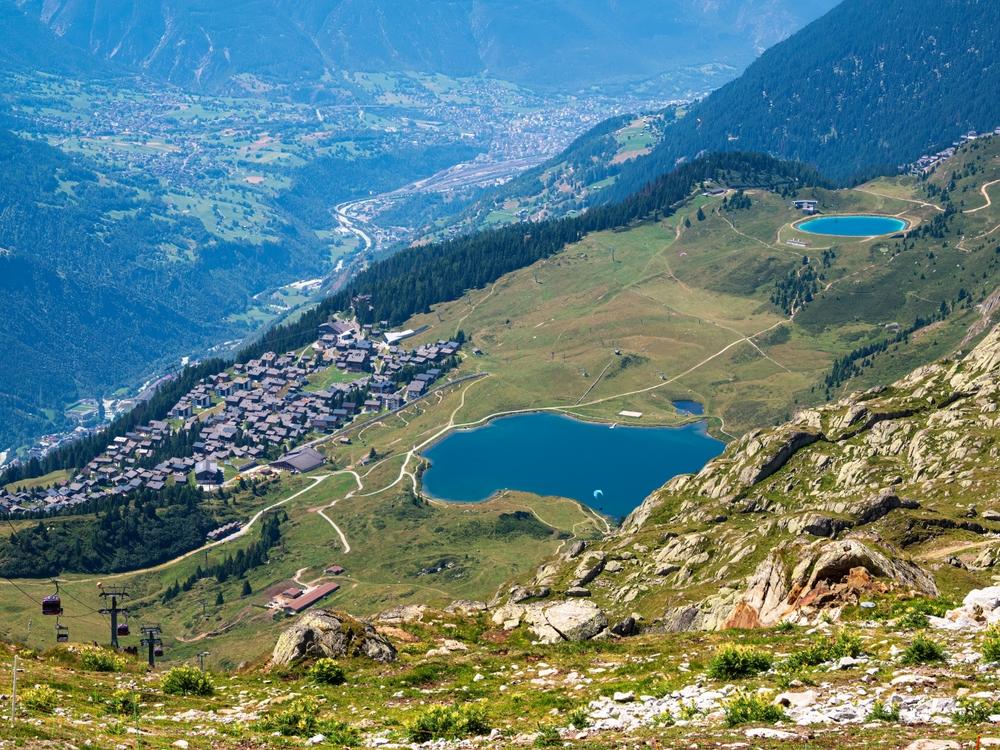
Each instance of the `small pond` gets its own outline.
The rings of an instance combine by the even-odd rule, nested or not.
[[[575,499],[609,516],[622,517],[638,506],[646,496],[677,474],[695,472],[724,449],[724,444],[708,435],[704,422],[678,427],[639,427],[590,423],[551,413],[539,412],[500,418],[478,428],[452,432],[423,452],[432,464],[423,477],[423,490],[432,497],[449,501],[474,502],[485,500],[501,489],[520,490],[544,496],[560,496]]]
[[[803,232],[819,235],[862,238],[880,236],[892,234],[905,230],[908,225],[906,221],[894,217],[873,215],[844,215],[842,216],[825,216],[807,220],[797,225],[797,229]]]
[[[704,406],[700,402],[688,400],[676,400],[671,403],[679,412],[689,415],[699,416],[704,414]]]

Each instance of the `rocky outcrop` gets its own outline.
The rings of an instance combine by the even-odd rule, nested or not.
[[[829,608],[858,603],[863,595],[898,590],[930,596],[937,596],[937,588],[932,576],[914,563],[891,558],[853,538],[841,541],[828,542],[802,550],[785,549],[769,554],[748,580],[744,591],[723,620],[717,614],[712,622],[701,616],[699,624],[716,628],[747,628],[773,626],[786,619],[798,622],[807,621]],[[790,571],[784,561],[786,557],[800,560]]]
[[[425,605],[401,605],[378,613],[374,618],[375,622],[391,625],[396,625],[409,623],[420,622],[429,608]]]
[[[872,523],[886,516],[892,511],[900,508],[915,509],[920,507],[916,501],[910,500],[904,500],[890,490],[885,490],[880,493],[856,504],[849,508],[849,512],[853,515],[858,526]]]
[[[961,606],[946,613],[944,617],[928,617],[930,624],[934,627],[949,630],[975,630],[997,624],[1000,620],[1000,585],[983,589],[975,589],[966,595]]]
[[[645,500],[614,534],[549,561],[533,583],[587,598],[619,620],[634,611],[646,617],[647,628],[681,629],[767,626],[785,619],[812,621],[825,609],[835,610],[881,591],[898,590],[933,596],[937,590],[931,574],[907,559],[906,549],[920,543],[922,551],[967,540],[967,533],[995,533],[1000,512],[991,507],[1000,496],[1000,478],[993,469],[1000,460],[1000,327],[996,327],[966,356],[925,365],[893,384],[853,394],[828,405],[800,411],[786,425],[752,432],[735,441],[697,474],[675,477]],[[1000,563],[1000,544],[952,560],[976,575]]]
[[[272,666],[284,666],[303,659],[325,657],[333,658],[350,657],[366,657],[382,663],[395,661],[397,654],[395,647],[370,624],[340,613],[323,610],[315,610],[302,616],[290,627],[281,634],[274,648],[271,660]]]
[[[837,536],[841,532],[851,528],[855,525],[850,521],[813,512],[789,518],[784,525],[790,534],[794,535],[807,534],[812,536],[830,538]]]
[[[465,600],[463,599],[454,601],[445,607],[444,612],[448,614],[452,614],[471,617],[488,611],[488,605],[484,602],[472,600]]]
[[[830,610],[857,603],[866,596],[895,590],[936,597],[937,588],[931,575],[912,562],[890,558],[873,548],[853,539],[834,542],[819,542],[803,547],[790,544],[768,554],[746,581],[742,590],[725,589],[697,604],[684,606],[668,611],[661,620],[662,627],[670,631],[769,628],[786,620],[798,623],[811,623]],[[786,560],[798,560],[791,570]]]

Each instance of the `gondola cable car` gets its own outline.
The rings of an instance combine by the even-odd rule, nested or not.
[[[44,597],[41,602],[42,612],[43,616],[59,616],[63,614],[63,609],[61,603],[61,599],[59,595],[59,583],[54,581],[56,589],[54,594]]]
[[[60,624],[57,620],[55,628],[56,632],[56,641],[59,643],[64,643],[69,641],[69,631],[67,626]]]

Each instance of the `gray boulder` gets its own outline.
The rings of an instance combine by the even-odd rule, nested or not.
[[[302,659],[326,657],[332,658],[349,657],[366,657],[382,663],[395,661],[397,654],[395,647],[370,624],[340,613],[323,610],[315,610],[304,615],[280,635],[274,649],[271,660],[272,666],[284,666]]]
[[[531,631],[541,643],[556,643],[562,641],[581,641],[588,640],[596,636],[608,627],[607,617],[597,605],[587,599],[574,599],[532,606],[525,613],[525,618]]]

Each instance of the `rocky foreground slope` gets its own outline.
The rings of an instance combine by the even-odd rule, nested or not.
[[[316,611],[294,620],[275,645],[271,659],[206,677],[194,665],[147,673],[138,660],[75,643],[40,654],[0,643],[0,674],[9,673],[17,652],[20,690],[13,721],[0,717],[0,747],[179,748],[185,750],[249,750],[298,747],[463,748],[542,747],[777,748],[794,746],[830,750],[853,747],[947,750],[1000,747],[1000,618],[1000,586],[989,586],[1000,547],[997,434],[1000,427],[1000,327],[964,356],[925,367],[891,386],[852,396],[828,407],[802,412],[789,424],[745,436],[696,476],[679,477],[648,499],[616,532],[596,545],[573,544],[525,584],[493,603],[456,602],[441,613],[422,606],[396,607],[367,623],[339,613]]]
[[[556,639],[546,615],[569,607],[590,613],[591,626],[605,622],[625,633],[638,629],[667,631],[762,627],[836,617],[841,608],[876,594],[896,591],[929,596],[959,594],[987,582],[1000,547],[1000,443],[1000,326],[969,352],[921,368],[892,385],[854,394],[828,406],[800,411],[787,425],[748,433],[695,475],[678,476],[636,509],[613,536],[587,549],[578,544],[541,569],[529,586],[515,588],[494,619],[509,628],[524,620],[544,640]]]

